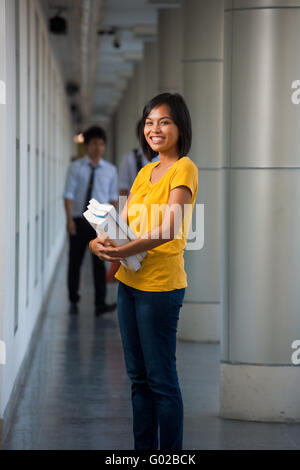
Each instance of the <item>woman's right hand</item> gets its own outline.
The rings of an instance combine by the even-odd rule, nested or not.
[[[112,258],[106,254],[105,250],[109,247],[116,248],[119,246],[116,243],[108,238],[104,239],[98,237],[90,242],[89,247],[90,247],[90,251],[96,256],[103,260],[110,261],[115,261],[123,259],[121,258],[116,257]]]

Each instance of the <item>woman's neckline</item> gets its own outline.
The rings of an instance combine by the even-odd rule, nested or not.
[[[173,168],[175,164],[177,164],[180,159],[181,161],[181,158],[178,158],[166,171],[162,177],[157,181],[153,183],[152,183],[151,179],[152,177],[152,173],[154,169],[155,168],[161,163],[160,161],[156,162],[155,163],[151,170],[150,174],[149,179],[150,184],[153,186],[160,182],[162,182],[161,181],[169,171]],[[182,158],[184,158],[183,156]]]

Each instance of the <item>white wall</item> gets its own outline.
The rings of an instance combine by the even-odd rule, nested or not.
[[[38,0],[0,0],[0,80],[5,80],[7,91],[7,105],[0,104],[0,175],[1,195],[0,214],[2,222],[0,228],[0,330],[0,340],[4,341],[6,346],[6,365],[0,365],[0,420],[3,416],[16,378],[29,345],[32,333],[40,312],[43,300],[55,268],[64,241],[65,229],[62,196],[66,171],[72,151],[72,138],[71,121],[62,83],[49,43],[48,34]],[[18,77],[18,60],[15,49],[19,43],[19,80]],[[19,141],[19,152],[16,145],[17,137]],[[19,16],[16,8],[19,3]]]

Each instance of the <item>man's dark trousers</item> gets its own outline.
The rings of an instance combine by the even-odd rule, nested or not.
[[[79,288],[80,272],[81,267],[85,251],[90,241],[96,237],[96,233],[89,223],[83,218],[73,218],[76,225],[76,235],[70,235],[68,275],[68,279],[69,299],[71,303],[76,303],[79,301],[80,297],[78,293]],[[104,306],[106,293],[106,271],[104,262],[94,255],[92,255],[93,274],[95,291],[95,306]]]

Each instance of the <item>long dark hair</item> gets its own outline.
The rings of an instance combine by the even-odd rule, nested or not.
[[[179,159],[187,155],[190,149],[192,140],[192,129],[190,113],[182,96],[177,93],[163,93],[156,96],[146,104],[143,110],[143,114],[138,126],[138,131],[140,144],[144,154],[151,160],[157,155],[157,152],[153,151],[145,139],[144,132],[145,122],[152,109],[156,107],[164,104],[168,105],[172,119],[179,129],[179,138],[178,145]]]

